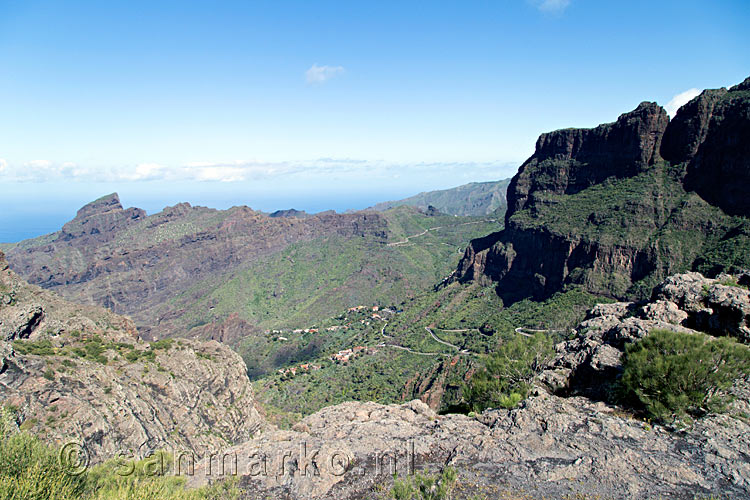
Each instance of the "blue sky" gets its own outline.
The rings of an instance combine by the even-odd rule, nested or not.
[[[538,133],[562,127],[592,126],[612,120],[645,99],[665,104],[688,90],[734,85],[750,75],[750,9],[746,1],[609,2],[578,0],[511,0],[502,2],[378,1],[160,2],[0,1],[0,213],[0,241],[54,228],[86,200],[117,190],[125,203],[153,211],[180,200],[222,207],[240,203],[267,210],[292,206],[309,209],[363,207],[376,201],[469,182],[507,178],[532,151]]]

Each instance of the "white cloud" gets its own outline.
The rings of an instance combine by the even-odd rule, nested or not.
[[[692,88],[676,95],[665,105],[665,109],[670,117],[674,117],[678,109],[701,93],[700,89]]]
[[[123,172],[123,176],[128,180],[135,181],[156,180],[164,177],[166,168],[164,166],[154,163],[141,163],[143,164],[138,164],[132,172]]]
[[[49,168],[52,166],[52,162],[48,160],[34,160],[27,162],[26,166],[33,168],[39,168],[43,169],[45,168]]]
[[[531,2],[536,8],[542,12],[546,13],[555,14],[561,14],[570,4],[572,0],[531,0]]]
[[[305,73],[306,80],[308,84],[322,84],[336,76],[345,72],[345,69],[341,66],[328,66],[326,65],[320,66],[314,63]]]
[[[100,182],[218,182],[229,183],[236,182],[293,179],[299,182],[306,182],[312,179],[327,179],[336,180],[359,179],[364,174],[373,179],[383,179],[402,174],[406,171],[434,176],[454,176],[458,172],[486,173],[491,177],[490,173],[503,171],[508,165],[496,162],[466,162],[462,163],[444,162],[419,162],[401,163],[343,158],[320,158],[315,160],[287,162],[238,161],[224,162],[199,162],[170,166],[153,163],[143,163],[135,166],[103,167],[82,166],[74,163],[55,163],[47,161],[34,161],[19,165],[12,165],[0,160],[0,179],[13,182],[79,182],[83,183]]]

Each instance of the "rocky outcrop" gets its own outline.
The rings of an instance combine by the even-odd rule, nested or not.
[[[527,297],[544,298],[571,284],[583,285],[588,291],[620,299],[645,298],[640,294],[665,277],[680,270],[709,268],[713,274],[750,267],[750,259],[743,257],[747,231],[746,221],[731,219],[730,215],[750,215],[750,199],[744,191],[750,180],[750,80],[731,89],[707,90],[680,109],[671,123],[663,109],[653,103],[643,103],[635,111],[622,115],[616,122],[591,129],[566,129],[540,135],[534,155],[524,163],[509,185],[505,229],[470,243],[458,267],[457,279],[494,283],[502,298],[509,303]]]
[[[669,278],[655,288],[651,298],[658,304],[668,304],[672,310],[678,310],[680,315],[671,318],[667,315],[661,315],[672,322],[717,335],[726,335],[734,337],[744,343],[750,344],[750,292],[746,287],[738,286],[743,279],[721,274],[717,279],[708,279],[697,273],[690,273]]]
[[[661,156],[666,160],[675,164],[687,162],[694,158],[707,135],[714,109],[718,103],[725,97],[727,90],[722,88],[715,90],[705,90],[700,95],[681,107],[671,121],[664,135],[661,148]]]
[[[506,214],[506,221],[516,212],[534,203],[533,195],[538,192],[552,192],[558,194],[573,194],[611,177],[627,177],[635,175],[658,160],[661,140],[669,120],[665,110],[655,103],[644,102],[631,112],[621,115],[615,123],[601,125],[592,129],[565,129],[543,134],[538,138],[535,154],[521,166],[518,173],[512,179],[508,189],[508,210]]]
[[[589,311],[586,320],[577,327],[576,337],[557,346],[557,356],[550,369],[542,378],[553,391],[561,393],[577,392],[593,397],[607,399],[622,370],[621,360],[626,345],[647,336],[653,329],[664,329],[689,333],[699,331],[720,336],[732,336],[740,342],[750,345],[750,291],[739,284],[735,276],[722,275],[717,279],[709,279],[697,273],[671,276],[655,287],[649,301],[641,303],[623,302],[598,306]]]
[[[117,194],[114,193],[98,199],[86,205],[79,210],[75,218],[64,225],[59,238],[66,242],[75,239],[84,239],[76,243],[79,245],[93,245],[111,240],[115,232],[124,229],[146,217],[146,211],[136,208],[123,209]]]
[[[504,230],[480,239],[472,240],[459,263],[457,275],[461,281],[475,280],[486,285],[495,284],[498,293],[507,304],[529,297],[542,300],[559,291],[568,284],[581,284],[594,293],[617,298],[627,297],[630,286],[657,270],[659,266],[658,255],[654,248],[640,248],[625,241],[621,244],[605,243],[575,235],[561,234],[542,225],[527,227],[511,222]]]
[[[632,499],[663,498],[688,499],[714,494],[742,497],[750,493],[750,447],[743,437],[750,429],[746,422],[716,415],[700,422],[686,434],[676,434],[631,418],[623,418],[621,409],[579,397],[564,398],[540,392],[513,410],[488,410],[475,419],[462,415],[437,415],[419,400],[399,406],[385,406],[373,403],[348,403],[325,409],[303,420],[293,431],[270,432],[200,463],[190,480],[197,485],[219,477],[238,474],[247,498],[309,499],[313,498],[344,499],[368,498],[391,487],[394,471],[403,479],[416,471],[437,471],[449,465],[458,471],[456,498],[484,497],[495,498],[515,498],[521,490],[526,498],[625,498]]]
[[[187,340],[156,344],[140,341],[132,321],[97,307],[71,304],[52,293],[27,284],[7,268],[0,252],[0,292],[13,296],[13,302],[0,302],[0,404],[16,408],[22,426],[51,442],[61,443],[73,440],[84,445],[93,462],[118,455],[134,456],[147,450],[166,448],[186,448],[201,456],[211,451],[248,440],[265,426],[255,404],[245,365],[237,354],[215,341],[205,343]]]

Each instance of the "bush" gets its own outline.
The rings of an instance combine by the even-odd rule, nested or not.
[[[525,398],[533,380],[551,360],[554,354],[553,342],[546,334],[538,333],[531,337],[519,336],[515,337],[486,358],[484,368],[475,373],[468,384],[464,388],[464,397],[472,411],[480,412],[487,408],[495,407],[512,408]]]
[[[696,416],[707,412],[720,410],[728,400],[728,396],[722,392],[750,367],[750,349],[729,338],[715,338],[702,334],[681,333],[665,330],[653,330],[650,335],[627,347],[623,362],[624,370],[621,383],[627,395],[636,399],[651,417],[664,421],[670,419],[674,422],[689,415]]]
[[[55,349],[50,340],[48,339],[42,339],[37,341],[17,340],[13,342],[13,347],[15,351],[22,355],[27,355],[50,356],[55,354]]]
[[[174,342],[174,340],[170,338],[166,339],[155,341],[150,344],[151,349],[156,350],[162,349],[167,350],[171,349]]]
[[[19,431],[15,424],[14,416],[4,408],[0,417],[0,482],[0,500],[66,500],[80,497],[83,490],[83,483],[79,477],[69,475],[58,460],[58,454],[56,450],[46,445],[27,432]]]
[[[0,406],[0,500],[221,500],[233,500],[239,498],[240,493],[236,479],[212,484],[200,489],[187,489],[184,478],[151,474],[146,461],[134,462],[133,475],[120,476],[116,471],[122,471],[121,465],[112,461],[85,471],[79,475],[70,475],[60,457],[60,450],[46,444],[27,432],[20,430],[11,411]]]
[[[454,487],[457,477],[456,471],[452,467],[447,467],[437,476],[426,475],[418,473],[407,481],[403,480],[394,479],[394,485],[391,491],[391,497],[395,500],[442,500],[449,498]]]

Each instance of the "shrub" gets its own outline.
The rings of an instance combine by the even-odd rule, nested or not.
[[[49,339],[43,339],[36,341],[28,341],[18,340],[13,342],[13,347],[16,352],[23,355],[28,355],[49,356],[55,354],[55,349],[54,347]]]
[[[101,338],[97,336],[94,336],[84,342],[84,357],[89,360],[98,362],[107,365],[108,359],[103,353],[108,349],[102,342]]]
[[[166,339],[164,339],[153,342],[150,345],[151,349],[157,350],[161,349],[170,350],[174,342],[174,340],[170,338]]]
[[[667,330],[654,330],[646,337],[627,347],[623,362],[624,370],[621,383],[627,395],[636,399],[651,417],[664,421],[671,419],[675,421],[690,415],[695,416],[711,411],[720,410],[729,398],[724,392],[750,365],[750,349],[727,337],[715,338],[702,334],[681,333]]]
[[[457,477],[456,471],[452,467],[447,467],[438,475],[427,475],[419,473],[407,480],[394,479],[394,485],[391,491],[391,497],[395,500],[443,500],[449,498],[454,487]]]
[[[475,373],[468,384],[464,388],[464,397],[472,411],[479,412],[487,408],[494,407],[512,408],[525,398],[533,380],[551,360],[554,354],[553,342],[546,334],[538,333],[532,337],[518,336],[503,345],[495,352],[486,357],[484,368]]]
[[[27,432],[19,430],[12,412],[5,408],[0,408],[0,500],[222,500],[236,500],[240,495],[236,479],[212,484],[200,489],[186,489],[184,478],[154,474],[155,469],[149,467],[149,459],[133,463],[133,473],[124,477],[117,472],[124,470],[119,463],[112,461],[85,471],[79,475],[70,475],[60,457],[60,451],[42,442]],[[168,463],[172,458],[165,456]]]
[[[9,412],[4,411],[1,417],[4,422],[0,426],[0,496],[0,500],[12,499],[27,500],[66,500],[80,497],[83,490],[83,481],[78,477],[69,475],[59,462],[57,450],[43,443],[29,433],[16,429]]]

